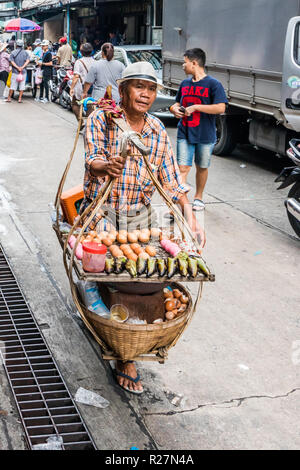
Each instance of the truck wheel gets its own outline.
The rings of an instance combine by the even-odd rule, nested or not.
[[[299,238],[300,238],[300,221],[297,220],[291,213],[287,211],[287,216],[288,214],[289,221],[293,229]],[[293,198],[297,200],[300,204],[300,182],[297,182],[291,189],[288,194],[288,198]]]
[[[213,153],[218,156],[227,156],[231,154],[235,147],[237,143],[236,139],[235,124],[235,120],[225,115],[220,115],[216,117],[216,121],[217,141],[215,145]]]

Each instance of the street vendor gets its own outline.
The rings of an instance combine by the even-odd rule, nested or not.
[[[109,122],[106,118],[104,111],[98,108],[88,117],[86,125],[85,143],[86,147],[84,189],[85,198],[81,207],[81,213],[97,196],[103,187],[108,176],[116,178],[106,204],[110,221],[115,213],[117,231],[122,221],[127,220],[128,225],[134,222],[140,225],[148,224],[151,219],[151,200],[154,193],[155,187],[147,172],[146,166],[141,155],[137,154],[137,148],[130,145],[127,158],[121,155],[122,132],[117,125]],[[151,152],[147,158],[150,163],[154,173],[163,188],[174,202],[178,204],[187,221],[198,240],[201,247],[205,245],[205,233],[197,222],[187,196],[190,187],[182,183],[178,166],[172,150],[171,144],[165,128],[159,119],[148,113],[156,98],[157,90],[159,86],[155,71],[151,64],[146,62],[138,62],[128,66],[122,73],[122,77],[118,82],[124,119],[132,130],[140,134],[146,147],[150,148]],[[135,393],[140,393],[144,390],[133,362],[125,362],[117,361],[116,368],[118,384],[127,391]]]

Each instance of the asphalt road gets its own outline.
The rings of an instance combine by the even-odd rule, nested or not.
[[[207,205],[203,221],[208,236],[204,256],[216,275],[216,282],[204,286],[203,297],[191,324],[175,347],[164,365],[150,363],[138,365],[146,391],[141,397],[129,396],[115,384],[108,367],[101,360],[98,348],[76,314],[62,262],[61,252],[50,223],[48,204],[54,200],[56,189],[72,146],[76,127],[73,115],[54,104],[38,104],[27,98],[23,104],[0,102],[0,242],[11,261],[22,288],[38,322],[43,325],[43,332],[73,395],[80,386],[95,391],[110,401],[110,406],[102,410],[84,405],[78,405],[99,449],[128,449],[133,445],[143,449],[298,449],[300,444],[299,424],[300,366],[299,273],[300,259],[299,242],[289,225],[283,204],[286,192],[277,192],[274,180],[284,163],[272,155],[249,147],[236,150],[233,155],[223,158],[213,157],[205,198]],[[0,371],[0,449],[23,449],[24,445],[22,430],[3,370]],[[83,143],[81,139],[66,187],[74,186],[82,181],[83,161]],[[174,145],[177,129],[172,125],[167,128]],[[191,172],[189,181],[192,186],[195,173]]]

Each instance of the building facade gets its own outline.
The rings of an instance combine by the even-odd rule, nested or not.
[[[51,0],[23,0],[21,2],[20,16],[29,18],[38,23],[42,27],[41,36],[55,43],[60,36],[67,34],[70,39],[71,35],[79,44],[85,33],[89,34],[91,39],[97,39],[102,43],[108,40],[110,31],[116,33],[123,44],[142,44],[161,43],[162,33],[162,0],[63,0],[59,1]]]

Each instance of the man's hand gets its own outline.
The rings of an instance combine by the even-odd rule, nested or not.
[[[186,114],[180,111],[179,112],[180,104],[178,103],[176,103],[170,107],[170,111],[176,118],[180,119],[184,117],[185,115]]]
[[[119,178],[121,175],[126,161],[126,157],[119,156],[106,162],[99,159],[94,160],[91,165],[91,169],[90,170],[92,175],[98,177],[103,177],[107,175],[113,178]]]
[[[200,246],[201,251],[204,247],[206,243],[206,236],[205,232],[201,226],[198,222],[195,216],[193,215],[192,217],[188,222],[192,230],[195,237],[198,241],[200,245]]]
[[[113,178],[118,178],[121,176],[126,160],[126,158],[119,156],[111,160],[107,163],[106,170],[107,174]]]
[[[193,105],[186,107],[185,111],[185,115],[187,116],[191,116],[196,110],[195,111],[195,106]]]

